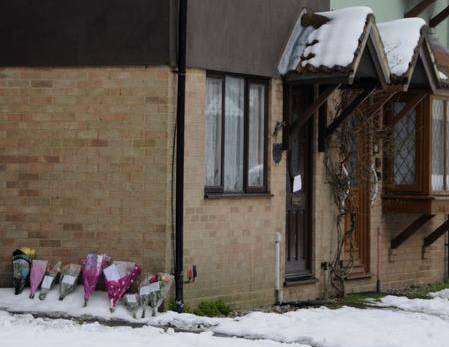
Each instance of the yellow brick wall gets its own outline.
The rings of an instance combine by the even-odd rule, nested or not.
[[[16,247],[25,246],[36,248],[39,258],[77,262],[91,251],[106,252],[115,259],[134,260],[143,265],[145,271],[170,270],[171,262],[167,260],[170,244],[170,210],[169,206],[170,162],[168,154],[171,143],[175,104],[174,89],[175,76],[168,67],[128,67],[124,68],[66,68],[38,69],[16,68],[0,70],[0,285],[9,285],[11,278],[11,253]]]
[[[90,251],[106,252],[117,259],[134,260],[142,264],[145,271],[172,270],[171,199],[171,181],[172,142],[176,102],[176,75],[168,68],[125,68],[22,69],[0,69],[0,285],[9,285],[11,273],[10,256],[15,247],[29,246],[37,249],[39,257],[77,262]],[[281,247],[283,253],[285,245],[285,152],[281,164],[276,167],[271,157],[272,144],[282,139],[269,137],[269,186],[272,196],[213,200],[204,198],[204,136],[205,70],[189,70],[187,76],[185,176],[185,265],[197,265],[199,277],[195,283],[185,285],[186,301],[192,306],[205,299],[220,298],[233,303],[235,307],[253,307],[274,302],[275,233],[280,231],[283,237]],[[389,240],[418,216],[382,215],[380,198],[371,211],[371,279],[348,281],[347,291],[371,291],[375,289],[377,277],[377,240],[379,231],[381,280],[384,289],[441,281],[444,274],[444,240],[440,239],[421,257],[422,238],[442,222],[441,217],[436,218],[393,253],[389,248]],[[319,264],[330,260],[334,248],[336,235],[334,207],[324,168],[324,155],[315,151],[314,161],[313,224],[313,268],[317,282],[284,288],[285,300],[303,300],[319,298],[325,294],[324,275]],[[274,78],[269,84],[269,131],[270,135],[277,121],[282,120],[282,82]]]
[[[187,76],[185,191],[185,265],[197,264],[199,276],[197,282],[185,285],[186,301],[193,305],[206,298],[220,298],[233,303],[237,306],[251,307],[274,302],[274,272],[275,256],[274,247],[275,233],[284,231],[285,211],[285,159],[279,166],[275,166],[271,157],[273,138],[269,138],[269,182],[271,197],[252,197],[237,199],[223,199],[213,200],[204,198],[205,169],[204,162],[205,88],[206,76],[204,71],[190,70]],[[269,113],[270,121],[269,134],[273,131],[276,121],[282,120],[282,86],[280,81],[274,80],[270,82]]]

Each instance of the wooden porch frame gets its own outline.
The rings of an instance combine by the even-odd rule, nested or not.
[[[407,102],[403,109],[397,116],[393,118],[391,123],[390,126],[394,127],[401,119],[407,117],[417,106],[427,95],[427,93],[423,92],[417,94],[411,99]]]
[[[331,136],[334,132],[356,109],[361,104],[373,94],[377,88],[377,82],[371,85],[364,88],[363,92],[354,99],[341,113],[337,118],[333,120],[331,124],[326,128],[324,136],[327,138]]]
[[[431,219],[435,216],[434,215],[424,214],[423,214],[419,217],[408,226],[399,234],[394,238],[391,241],[391,249],[395,249],[397,248],[401,245],[413,235],[425,224]]]
[[[414,7],[406,13],[404,17],[406,18],[415,17],[419,16],[422,12],[426,10],[429,6],[436,2],[436,0],[424,0],[420,2]]]
[[[449,6],[448,6],[435,16],[429,20],[429,27],[433,28],[437,26],[449,16]]]
[[[437,240],[447,232],[449,231],[449,217],[448,215],[448,219],[444,222],[429,235],[428,236],[424,238],[423,247],[423,251]]]
[[[309,120],[312,116],[318,112],[322,105],[326,102],[333,92],[339,88],[340,84],[327,87],[316,99],[313,104],[310,105],[301,116],[301,118],[289,125],[289,134],[293,133],[297,128],[302,128]]]

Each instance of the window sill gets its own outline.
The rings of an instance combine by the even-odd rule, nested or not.
[[[269,193],[205,193],[204,198],[213,200],[216,199],[237,199],[258,198],[270,198],[274,196],[274,195],[268,192]]]
[[[372,275],[371,273],[355,273],[353,274],[349,274],[347,278],[348,281],[359,280],[369,279],[373,276]]]
[[[303,277],[297,277],[288,279],[286,278],[284,283],[284,287],[292,287],[302,285],[314,284],[320,281],[316,278],[312,276],[305,276]]]

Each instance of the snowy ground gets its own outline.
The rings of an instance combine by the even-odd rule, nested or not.
[[[111,327],[95,323],[80,324],[66,319],[52,319],[34,318],[28,314],[13,314],[0,310],[0,346],[4,347],[23,345],[38,346],[94,346],[98,347],[133,346],[203,346],[280,346],[285,345],[298,347],[449,347],[449,289],[431,295],[428,300],[389,296],[376,303],[379,308],[360,309],[348,307],[332,310],[324,307],[311,309],[304,309],[283,314],[256,312],[234,319],[215,319],[198,317],[186,314],[181,315],[171,312],[162,314],[156,318],[137,321],[141,323],[162,326],[167,325],[194,330],[200,326],[204,332],[198,333],[176,332],[170,328],[153,327],[149,325],[137,328],[125,327]],[[11,289],[0,289],[0,306],[5,310],[26,312],[59,314],[65,312],[66,316],[79,317],[93,316],[106,320],[119,319],[133,321],[124,307],[119,307],[113,315],[109,313],[105,293],[97,292],[87,308],[82,308],[82,293],[80,289],[61,302],[57,301],[57,293],[51,295],[43,302],[36,299],[30,300],[25,292],[22,296],[14,296]]]

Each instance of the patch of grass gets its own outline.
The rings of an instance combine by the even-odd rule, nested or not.
[[[356,293],[352,294],[348,294],[342,298],[334,299],[328,306],[331,308],[339,308],[345,306],[360,308],[366,308],[371,300],[378,301],[385,295],[377,293]]]
[[[441,282],[443,283],[429,284],[431,285],[421,286],[411,287],[410,289],[405,292],[405,297],[406,296],[411,299],[429,299],[429,293],[434,292],[440,291],[445,289],[449,289],[449,282]]]
[[[232,310],[230,306],[223,301],[222,300],[218,300],[216,301],[205,301],[201,302],[198,306],[193,312],[195,314],[199,316],[217,317],[220,316],[228,316],[231,314]]]
[[[171,311],[177,312],[177,306],[175,301],[172,301],[168,303],[167,308],[170,312]],[[184,312],[187,313],[192,313],[192,311],[190,307],[187,303],[184,303]]]

